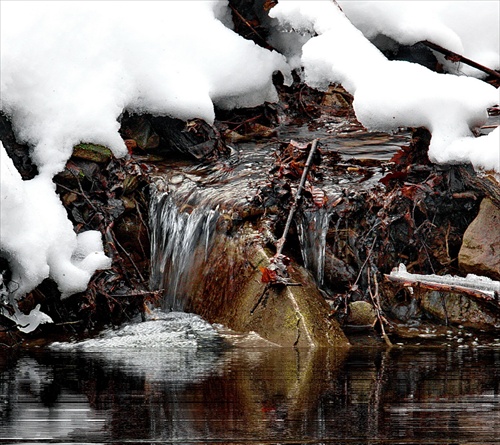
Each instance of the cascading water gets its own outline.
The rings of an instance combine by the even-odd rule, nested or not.
[[[193,207],[187,206],[180,208],[169,193],[162,192],[155,189],[151,201],[150,217],[151,235],[151,254],[152,258],[151,267],[150,285],[151,289],[163,289],[163,308],[175,311],[182,311],[192,282],[191,272],[196,262],[205,261],[208,254],[219,215],[218,211],[203,205]]]
[[[212,166],[199,166],[173,163],[162,167],[152,191],[150,213],[151,245],[151,265],[150,290],[162,290],[164,297],[163,308],[176,311],[193,310],[193,298],[198,309],[204,305],[206,286],[213,284],[212,292],[220,293],[220,306],[224,298],[231,299],[230,292],[237,292],[231,270],[231,261],[224,262],[228,254],[221,236],[227,235],[226,224],[238,226],[242,216],[262,234],[267,233],[266,212],[271,209],[258,209],[258,200],[253,199],[269,186],[270,169],[276,162],[274,145],[265,141],[260,144],[253,142],[240,144],[236,162],[227,163],[223,160]],[[320,188],[329,199],[322,207],[306,208],[296,213],[295,218],[304,265],[311,271],[319,286],[323,286],[324,276],[326,238],[335,200],[342,196],[346,188],[354,184],[358,187],[367,187],[381,175],[375,168],[373,176],[363,180],[363,186],[356,176],[318,182],[315,187]],[[341,149],[340,142],[346,143],[347,138],[338,138],[328,132],[322,135],[322,152]],[[380,147],[380,153],[386,153],[387,149],[386,145]],[[375,148],[371,143],[370,152]]]
[[[312,272],[319,286],[323,285],[325,259],[326,237],[328,230],[331,213],[325,206],[321,208],[312,210],[304,210],[297,213],[296,218],[296,223],[301,251],[305,267]]]

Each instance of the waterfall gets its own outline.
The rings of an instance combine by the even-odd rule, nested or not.
[[[195,265],[205,261],[208,255],[219,215],[218,211],[203,205],[196,206],[180,205],[174,200],[171,194],[155,190],[151,199],[150,217],[151,239],[151,266],[150,289],[163,289],[164,296],[163,309],[178,311],[184,310],[185,301],[193,281],[190,275]]]
[[[304,262],[304,266],[312,272],[319,286],[323,285],[324,273],[325,254],[326,242],[326,237],[328,230],[331,213],[325,206],[321,208],[312,210],[304,210],[297,213],[296,218],[296,222],[302,257]]]

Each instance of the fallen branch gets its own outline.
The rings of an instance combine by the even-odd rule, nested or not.
[[[368,289],[371,300],[375,310],[375,312],[381,328],[382,336],[385,342],[389,347],[393,347],[393,345],[387,334],[385,330],[384,323],[388,323],[384,316],[383,318],[382,311],[380,301],[378,282],[375,271],[373,274],[374,288],[374,292],[372,292],[371,283],[371,271],[368,267],[367,273],[368,285]]]
[[[411,279],[389,275],[384,275],[385,279],[392,282],[399,283],[406,287],[422,288],[435,291],[455,293],[462,293],[475,298],[489,302],[496,302],[500,307],[498,292],[490,293],[484,292],[480,290],[458,285],[453,285],[442,283],[422,281],[415,279]]]
[[[317,147],[318,143],[318,139],[314,139],[302,174],[301,180],[296,193],[294,201],[290,209],[289,213],[283,233],[282,237],[278,240],[276,244],[277,250],[275,257],[279,257],[282,253],[283,247],[289,230],[293,219],[294,214],[298,206],[310,167],[312,163],[313,157]]]
[[[497,79],[500,80],[500,72],[484,66],[472,60],[429,41],[428,40],[420,42],[428,47],[444,55],[446,59],[455,62],[461,62],[479,70],[484,72]]]

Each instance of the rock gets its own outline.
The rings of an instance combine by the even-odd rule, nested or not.
[[[100,145],[92,144],[80,144],[75,146],[73,150],[73,157],[81,159],[98,163],[107,163],[111,158],[112,154],[110,150],[106,147]]]
[[[372,304],[364,301],[357,301],[349,304],[349,314],[346,322],[351,325],[358,326],[363,326],[374,325],[376,318],[376,314]]]
[[[495,205],[490,199],[486,198],[482,202],[476,219],[472,222],[464,233],[462,245],[458,256],[459,268],[465,273],[470,273],[487,276],[493,279],[500,280],[500,208]]]
[[[184,310],[196,313],[211,323],[220,323],[238,332],[247,332],[254,331],[267,340],[280,346],[295,347],[313,347],[325,346],[344,347],[350,344],[336,321],[330,318],[330,308],[320,293],[310,273],[295,263],[287,267],[291,280],[300,286],[271,286],[259,303],[259,299],[263,294],[266,285],[261,282],[262,274],[258,267],[268,267],[272,254],[264,249],[256,240],[259,235],[247,226],[239,230],[238,236],[218,236],[210,250],[210,255],[205,259],[202,251],[194,255],[197,264],[193,264],[190,287],[187,291],[188,301]]]
[[[497,331],[500,327],[500,318],[494,311],[490,311],[485,305],[480,304],[466,295],[461,293],[430,291],[422,291],[420,294],[420,303],[422,308],[433,316],[438,318],[444,322],[459,325],[477,330],[490,331]]]
[[[336,257],[328,244],[325,253],[324,278],[325,285],[326,285],[331,289],[338,292],[345,292],[349,287],[350,283],[354,282],[356,278],[356,274],[352,267],[350,266],[342,260]]]

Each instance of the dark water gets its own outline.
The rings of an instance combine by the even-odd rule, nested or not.
[[[3,357],[0,373],[0,443],[63,443],[290,444],[320,443],[331,444],[481,444],[500,443],[500,348],[426,348],[409,347],[387,350],[370,347],[338,351],[328,350],[302,351],[274,348],[222,348],[213,344],[195,348],[116,351],[103,354],[96,352],[48,352],[26,353],[10,360]]]

